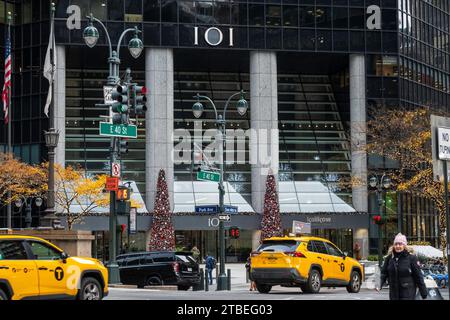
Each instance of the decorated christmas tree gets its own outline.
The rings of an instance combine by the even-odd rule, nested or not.
[[[175,235],[170,208],[169,194],[165,175],[165,171],[161,169],[159,173],[157,184],[157,189],[154,208],[152,225],[150,234],[149,251],[170,251],[175,250]]]
[[[268,174],[266,182],[266,190],[265,194],[264,203],[263,216],[261,224],[261,236],[260,241],[266,238],[274,236],[282,236],[282,232],[281,219],[279,208],[278,195],[276,188],[275,178],[273,174]]]

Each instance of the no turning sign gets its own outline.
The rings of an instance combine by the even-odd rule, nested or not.
[[[118,163],[113,163],[112,166],[112,176],[115,177],[120,177],[120,164]]]

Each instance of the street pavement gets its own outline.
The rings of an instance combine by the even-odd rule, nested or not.
[[[249,291],[250,284],[246,282],[246,270],[244,264],[228,264],[225,268],[231,270],[231,291],[216,291],[216,287],[215,276],[213,285],[209,286],[209,291],[192,291],[192,289],[185,291],[179,291],[172,287],[164,287],[160,289],[156,286],[151,289],[139,289],[131,287],[122,288],[118,287],[110,288],[110,293],[104,300],[389,300],[388,289],[384,289],[379,292],[375,291],[373,283],[368,279],[363,285],[359,293],[355,294],[348,293],[345,288],[322,288],[318,294],[307,294],[302,292],[300,288],[293,287],[289,288],[286,287],[274,286],[269,294],[261,294],[256,291]],[[448,289],[440,289],[441,296],[448,300]],[[204,268],[203,264],[200,268]]]

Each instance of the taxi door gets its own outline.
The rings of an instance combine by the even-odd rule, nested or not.
[[[39,278],[40,296],[52,296],[75,295],[77,291],[72,288],[68,285],[67,268],[67,263],[64,263],[61,257],[61,252],[49,245],[43,242],[31,240],[26,242],[34,258],[38,271]]]
[[[330,256],[331,260],[330,266],[332,270],[332,274],[333,274],[332,278],[339,280],[348,281],[347,276],[348,270],[346,270],[345,262],[343,258],[343,253],[335,246],[331,243],[327,242],[324,242]]]
[[[29,297],[38,297],[39,293],[38,274],[36,265],[34,261],[28,259],[28,256],[22,241],[20,240],[0,240],[0,278],[8,281],[14,293],[13,299],[21,299]]]
[[[317,264],[318,264],[322,267],[323,275],[322,280],[327,280],[330,278],[334,278],[334,272],[332,266],[332,258],[329,254],[323,241],[315,240],[313,240],[314,247],[317,254],[316,257]]]

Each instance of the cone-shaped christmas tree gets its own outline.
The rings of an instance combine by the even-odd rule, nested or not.
[[[273,174],[268,174],[266,182],[266,189],[264,201],[264,205],[263,216],[261,224],[261,236],[260,241],[266,238],[274,236],[282,236],[282,232],[281,219],[279,208],[278,195],[276,188],[275,178]]]
[[[170,208],[169,196],[167,184],[166,182],[165,171],[161,169],[159,173],[157,184],[157,189],[154,208],[152,225],[151,229],[149,247],[149,251],[170,251],[175,250],[175,235]]]

